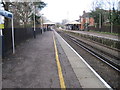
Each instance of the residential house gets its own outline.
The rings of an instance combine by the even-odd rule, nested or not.
[[[94,26],[94,18],[90,17],[90,13],[88,12],[87,14],[84,10],[83,13],[83,14],[84,15],[80,16],[80,23],[81,21],[80,29],[83,30],[88,28],[88,26]]]

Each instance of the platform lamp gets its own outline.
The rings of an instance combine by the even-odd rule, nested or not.
[[[43,21],[42,16],[45,14],[41,14],[41,28],[43,34]]]
[[[34,31],[33,29],[34,33],[34,38],[36,38],[36,30],[35,19],[35,13],[36,15],[35,10],[36,9],[35,4],[33,8],[34,8]]]

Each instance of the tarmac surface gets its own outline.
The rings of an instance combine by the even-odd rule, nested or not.
[[[18,46],[17,45],[16,52],[16,53],[7,57],[3,60],[3,65],[2,72],[3,70],[2,77],[2,87],[5,88],[60,88],[57,66],[55,58],[54,44],[53,41],[53,33],[52,31],[48,31],[40,35],[39,35],[35,38],[37,39],[30,39]],[[72,69],[70,64],[59,43],[59,42],[56,41],[58,49],[59,56],[61,64],[62,69],[65,80],[66,86],[68,88],[80,88],[80,85],[78,80],[75,74]]]
[[[3,88],[41,88],[39,87],[46,88],[55,88],[59,87],[59,81],[57,73],[57,68],[55,58],[54,50],[54,46],[52,38],[52,34],[51,32],[47,32],[43,34],[38,36],[37,37],[36,39],[32,39],[21,45],[16,49],[16,54],[10,56],[4,60],[3,67],[2,72],[3,70],[3,80],[2,84]]]
[[[110,88],[110,86],[99,77],[99,79],[95,71],[84,61],[82,57],[77,54],[60,36],[58,33],[53,30],[54,31],[48,31],[42,34],[37,36],[36,39],[30,39],[16,47],[16,52],[14,55],[12,54],[7,57],[4,60],[3,58],[2,71],[2,87],[5,88],[61,88],[61,84],[65,83],[65,87],[68,88]],[[56,51],[55,47],[57,47],[58,53]],[[63,74],[63,80],[61,80],[62,76]],[[59,66],[58,63],[58,62],[59,60],[60,64]],[[58,56],[58,61],[57,60],[57,54]],[[60,70],[61,67],[61,72]]]

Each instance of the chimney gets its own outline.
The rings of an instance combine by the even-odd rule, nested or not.
[[[86,13],[84,9],[83,14],[85,14]]]

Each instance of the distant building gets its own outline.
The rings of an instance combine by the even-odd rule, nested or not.
[[[81,22],[80,24],[79,20],[75,21],[77,20],[71,22],[67,22],[66,25],[66,29],[71,30],[79,30],[80,28]]]

